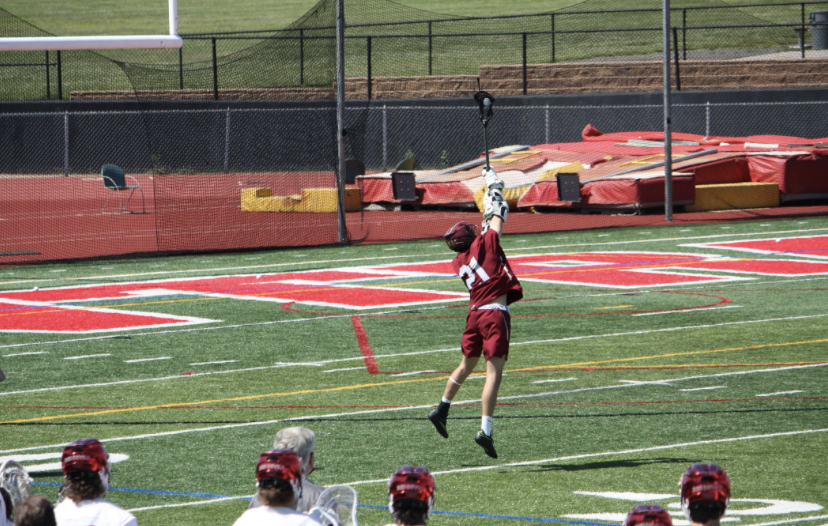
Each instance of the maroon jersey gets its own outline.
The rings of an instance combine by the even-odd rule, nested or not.
[[[454,272],[463,280],[470,292],[470,310],[490,302],[503,294],[507,294],[507,305],[519,300],[523,297],[522,287],[512,271],[500,246],[498,233],[491,229],[475,239],[468,250],[457,255],[452,263]]]

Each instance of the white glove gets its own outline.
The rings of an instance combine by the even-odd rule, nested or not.
[[[500,190],[494,189],[495,190],[490,190],[485,194],[483,202],[484,204],[484,218],[487,222],[491,217],[496,216],[500,217],[505,223],[509,207],[507,202],[503,200],[503,196]]]
[[[490,167],[489,169],[483,169],[483,175],[485,182],[487,186],[487,190],[501,190],[504,188],[504,184],[502,180],[498,177],[497,173]]]

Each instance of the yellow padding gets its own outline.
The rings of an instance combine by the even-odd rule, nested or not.
[[[337,189],[333,188],[311,188],[303,189],[300,195],[282,196],[273,196],[270,188],[251,188],[241,190],[241,205],[243,211],[252,212],[290,212],[329,213],[336,212],[338,207]],[[358,188],[345,188],[345,204],[346,212],[354,212],[361,210],[360,192]]]
[[[554,179],[558,173],[576,173],[584,170],[583,165],[579,162],[575,162],[559,167],[548,170],[544,172],[538,177],[538,181],[550,179]]]
[[[689,212],[711,211],[718,210],[741,209],[775,207],[779,206],[779,188],[777,183],[733,183],[728,184],[696,185],[695,190],[696,196],[694,205],[687,206],[685,210]]]
[[[511,210],[516,209],[519,200],[532,185],[531,184],[513,188],[504,189],[501,191],[504,199],[508,204]],[[483,201],[487,188],[484,186],[476,192],[474,196],[475,202],[480,212],[484,213],[484,206]]]

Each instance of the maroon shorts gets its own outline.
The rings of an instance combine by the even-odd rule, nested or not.
[[[461,345],[463,354],[467,357],[479,357],[482,353],[486,360],[496,357],[508,358],[510,333],[510,315],[508,311],[495,309],[479,309],[470,311],[467,317],[467,325],[462,337]]]

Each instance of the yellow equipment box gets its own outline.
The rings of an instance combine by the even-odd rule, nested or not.
[[[686,206],[684,211],[691,212],[775,207],[779,207],[779,188],[777,183],[731,183],[726,184],[696,185],[695,190],[695,204]]]
[[[273,196],[271,188],[250,188],[241,190],[241,206],[243,211],[250,212],[294,212],[317,213],[332,213],[337,211],[338,205],[337,189],[333,188],[303,188],[300,195],[280,196]],[[345,212],[356,212],[361,210],[360,190],[356,188],[345,188]]]

